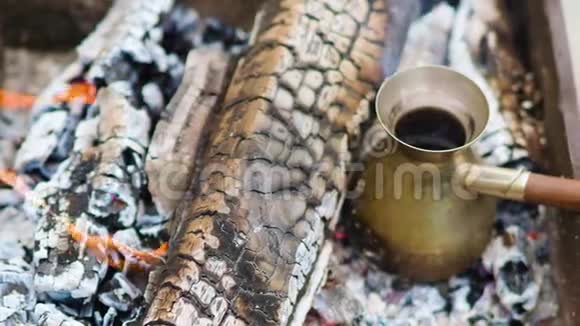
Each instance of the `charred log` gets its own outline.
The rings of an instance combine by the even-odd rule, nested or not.
[[[255,41],[245,57],[241,59],[222,105],[223,110],[202,161],[204,168],[200,176],[198,193],[181,216],[182,221],[171,244],[167,267],[161,272],[160,283],[145,320],[146,325],[199,325],[223,323],[227,325],[272,325],[301,324],[300,313],[295,313],[307,296],[308,283],[321,283],[313,278],[313,268],[320,256],[326,227],[336,218],[345,189],[347,166],[351,158],[347,145],[360,134],[359,124],[367,118],[369,101],[382,74],[380,66],[387,16],[384,1],[349,1],[291,0],[268,3],[256,28]]]

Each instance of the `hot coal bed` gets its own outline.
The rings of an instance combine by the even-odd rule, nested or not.
[[[218,101],[224,82],[231,74],[230,58],[243,57],[249,41],[247,33],[210,18],[202,18],[193,10],[167,1],[118,1],[97,29],[77,48],[78,59],[67,67],[36,100],[29,119],[20,112],[0,110],[0,168],[3,174],[0,192],[0,325],[141,325],[156,285],[156,266],[165,264],[166,245],[176,227],[170,219],[190,185],[178,179],[191,179],[192,164],[199,161],[187,146],[196,147],[186,135],[199,127],[194,121],[204,113],[183,111],[184,107],[210,107]],[[552,277],[546,226],[542,207],[505,201],[499,204],[494,237],[478,263],[466,272],[438,283],[413,283],[400,276],[388,273],[382,265],[380,245],[365,227],[359,224],[348,201],[330,241],[333,245],[319,290],[309,293],[312,307],[307,307],[306,325],[465,325],[506,325],[535,324],[554,317],[558,309]],[[399,29],[387,35],[387,42],[401,43],[402,53],[389,53],[383,64],[387,71],[424,64],[448,64],[478,82],[498,114],[476,149],[490,165],[540,169],[542,156],[535,151],[542,143],[541,118],[542,100],[532,75],[512,49],[513,35],[506,35],[505,22],[492,14],[500,12],[490,1],[462,1],[457,8],[444,3],[432,6],[404,0],[389,7]],[[191,290],[217,325],[243,325],[243,320],[225,314],[214,290],[202,287]],[[362,150],[353,154],[360,161],[383,150],[379,147],[385,140],[375,123],[365,125]],[[184,163],[167,170],[167,163],[177,161]],[[163,178],[171,178],[171,188],[161,183]],[[210,109],[202,122],[212,121]]]
[[[145,162],[154,127],[163,116],[165,107],[174,96],[187,69],[186,61],[189,50],[201,48],[235,54],[243,49],[247,41],[246,33],[224,25],[218,19],[202,18],[193,10],[182,6],[172,6],[172,1],[119,1],[93,33],[77,49],[78,57],[39,97],[32,111],[31,124],[27,127],[26,116],[9,110],[0,112],[1,134],[0,166],[6,182],[12,168],[20,172],[11,187],[3,185],[0,192],[0,325],[70,325],[93,324],[97,325],[132,324],[143,313],[144,303],[143,297],[150,267],[147,262],[121,248],[99,243],[100,248],[92,248],[88,238],[86,248],[70,238],[76,232],[79,237],[101,235],[137,251],[146,251],[158,248],[168,241],[168,216],[157,213],[146,183]],[[56,97],[76,89],[83,95],[55,101]],[[26,128],[30,130],[24,139],[17,138],[21,131]],[[76,224],[75,230],[66,227]]]

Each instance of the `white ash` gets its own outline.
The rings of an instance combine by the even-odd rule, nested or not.
[[[155,111],[161,111],[165,105],[163,95],[158,85],[154,83],[147,83],[142,90],[142,96],[145,103],[150,108]]]
[[[141,290],[131,283],[123,273],[116,273],[108,283],[104,285],[105,290],[99,294],[99,301],[106,306],[113,308],[119,311],[128,311],[133,307],[136,302],[136,300],[142,296]]]
[[[73,318],[68,316],[61,311],[53,304],[38,303],[34,309],[34,323],[39,326],[84,326],[88,324],[78,321]]]
[[[504,234],[497,236],[489,247],[483,259],[491,262],[492,266],[477,264],[469,271],[453,277],[447,281],[427,284],[409,282],[398,276],[385,272],[377,266],[362,253],[348,245],[336,243],[329,270],[328,281],[316,297],[307,325],[334,324],[385,325],[454,325],[475,324],[479,320],[485,325],[496,323],[527,323],[532,321],[536,323],[556,317],[557,311],[557,302],[549,265],[540,263],[536,261],[527,263],[529,270],[501,269],[510,261],[517,261],[524,256],[531,260],[522,247],[512,248],[513,254],[504,259],[496,246],[498,241],[503,241]],[[542,248],[535,240],[525,237],[521,239],[531,248],[535,248],[531,252],[536,255]],[[513,290],[514,281],[527,281],[516,284],[521,288]],[[510,229],[513,232],[523,232],[513,225]],[[497,263],[497,274],[493,269]]]
[[[103,318],[102,322],[102,326],[113,326],[118,313],[116,309],[111,307],[111,308],[108,309]]]
[[[147,33],[157,25],[158,25],[161,15],[169,11],[173,4],[173,0],[147,1],[137,1],[117,0],[106,16],[99,24],[94,32],[86,38],[77,50],[80,58],[83,62],[102,61],[106,61],[117,55],[116,51],[119,51],[125,47],[132,49],[131,45],[145,38]],[[100,49],[108,49],[110,52],[103,55]]]
[[[0,258],[0,324],[9,326],[12,325],[25,325],[29,319],[29,313],[36,303],[35,293],[32,287],[32,283],[33,273],[30,264],[19,257],[14,257],[9,259]]]
[[[16,111],[8,111],[0,110],[0,145],[0,149],[4,150],[6,145],[5,143],[4,146],[1,142],[11,142],[16,141],[21,139],[25,137],[28,130],[29,121],[28,120],[28,112]],[[0,165],[3,157],[9,156],[7,154],[0,152]],[[0,109],[2,109],[1,105]]]
[[[0,208],[3,208],[9,206],[16,206],[22,203],[23,201],[23,196],[17,192],[11,189],[4,189],[0,188]],[[0,213],[1,214],[3,215],[5,213]],[[1,166],[0,169],[2,169]]]
[[[76,61],[67,67],[60,75],[55,78],[38,97],[32,111],[31,124],[29,131],[24,142],[19,149],[15,161],[15,168],[20,171],[40,170],[40,174],[47,177],[50,173],[44,165],[59,142],[58,140],[65,130],[68,116],[68,112],[63,105],[54,105],[54,97],[66,90],[68,81],[78,76],[81,72],[81,67]],[[56,121],[53,123],[49,116],[57,117]],[[44,118],[45,113],[50,118]]]
[[[492,271],[496,282],[496,291],[503,306],[509,309],[518,319],[534,309],[537,303],[540,289],[543,279],[542,270],[538,270],[534,271],[532,266],[534,257],[531,251],[530,244],[524,232],[516,226],[509,226],[504,232],[492,240],[482,257],[484,266],[487,270]]]
[[[34,122],[25,142],[20,149],[16,161],[16,167],[19,169],[27,169],[42,168],[33,165],[41,162],[45,162],[49,157],[58,144],[59,138],[65,130],[68,116],[67,110],[58,110],[56,111],[50,111],[40,115]]]
[[[32,230],[34,230],[35,224],[26,214],[20,206],[21,202],[17,202],[14,206],[9,206],[2,209],[0,204],[0,259],[23,258],[26,254],[25,250],[31,250],[33,247],[33,243],[34,239]],[[12,191],[13,196],[20,196],[16,192]]]

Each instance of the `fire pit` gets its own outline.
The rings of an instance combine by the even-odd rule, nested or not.
[[[440,282],[416,283],[390,270],[386,253],[372,231],[359,222],[352,200],[364,185],[359,180],[361,168],[370,157],[387,153],[390,145],[372,113],[374,94],[383,78],[400,69],[429,64],[448,65],[470,77],[485,91],[494,119],[475,149],[488,164],[544,171],[550,168],[544,128],[546,113],[545,75],[538,74],[527,51],[536,44],[527,38],[525,15],[499,1],[465,0],[453,3],[435,1],[381,0],[293,0],[265,3],[259,11],[213,6],[201,0],[183,4],[171,1],[117,0],[93,31],[74,50],[4,48],[0,116],[0,325],[83,325],[439,325],[538,324],[554,322],[560,312],[549,231],[552,212],[541,206],[504,201],[499,204],[493,236],[480,260],[464,272]],[[248,17],[257,17],[252,28]]]

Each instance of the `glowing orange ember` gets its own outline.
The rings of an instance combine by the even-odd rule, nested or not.
[[[36,99],[36,97],[32,95],[22,93],[7,91],[0,88],[0,106],[6,109],[10,108],[13,109],[28,109],[32,107]]]
[[[0,184],[5,184],[12,187],[14,190],[24,196],[31,190],[27,183],[24,180],[22,176],[18,175],[16,171],[11,169],[0,169]]]
[[[120,269],[127,268],[139,270],[144,270],[160,264],[164,262],[164,257],[167,253],[168,248],[168,244],[164,243],[157,249],[152,252],[137,250],[115,240],[110,236],[101,236],[89,235],[78,230],[73,224],[69,224],[67,230],[74,240],[85,245],[94,256],[101,262],[106,261],[111,268]]]
[[[138,250],[130,247],[114,239],[110,236],[103,236],[89,235],[78,230],[73,224],[68,224],[67,231],[76,242],[83,243],[90,252],[100,261],[107,261],[108,265],[116,269],[122,269],[127,268],[135,270],[146,270],[165,262],[163,257],[167,254],[168,248],[168,243],[163,243],[158,249],[151,251]],[[0,169],[0,184],[5,184],[11,186],[15,191],[24,196],[32,190],[25,181],[24,178],[15,171],[11,169]]]
[[[95,85],[85,82],[70,83],[64,92],[58,94],[53,98],[56,103],[63,102],[81,101],[85,104],[91,104],[95,102],[97,90]],[[37,98],[35,95],[28,94],[0,89],[0,107],[4,109],[31,109]]]
[[[91,104],[95,102],[96,98],[97,89],[94,85],[86,82],[71,83],[64,92],[57,95],[54,99],[58,102],[69,102],[77,100],[82,100],[84,104]]]

